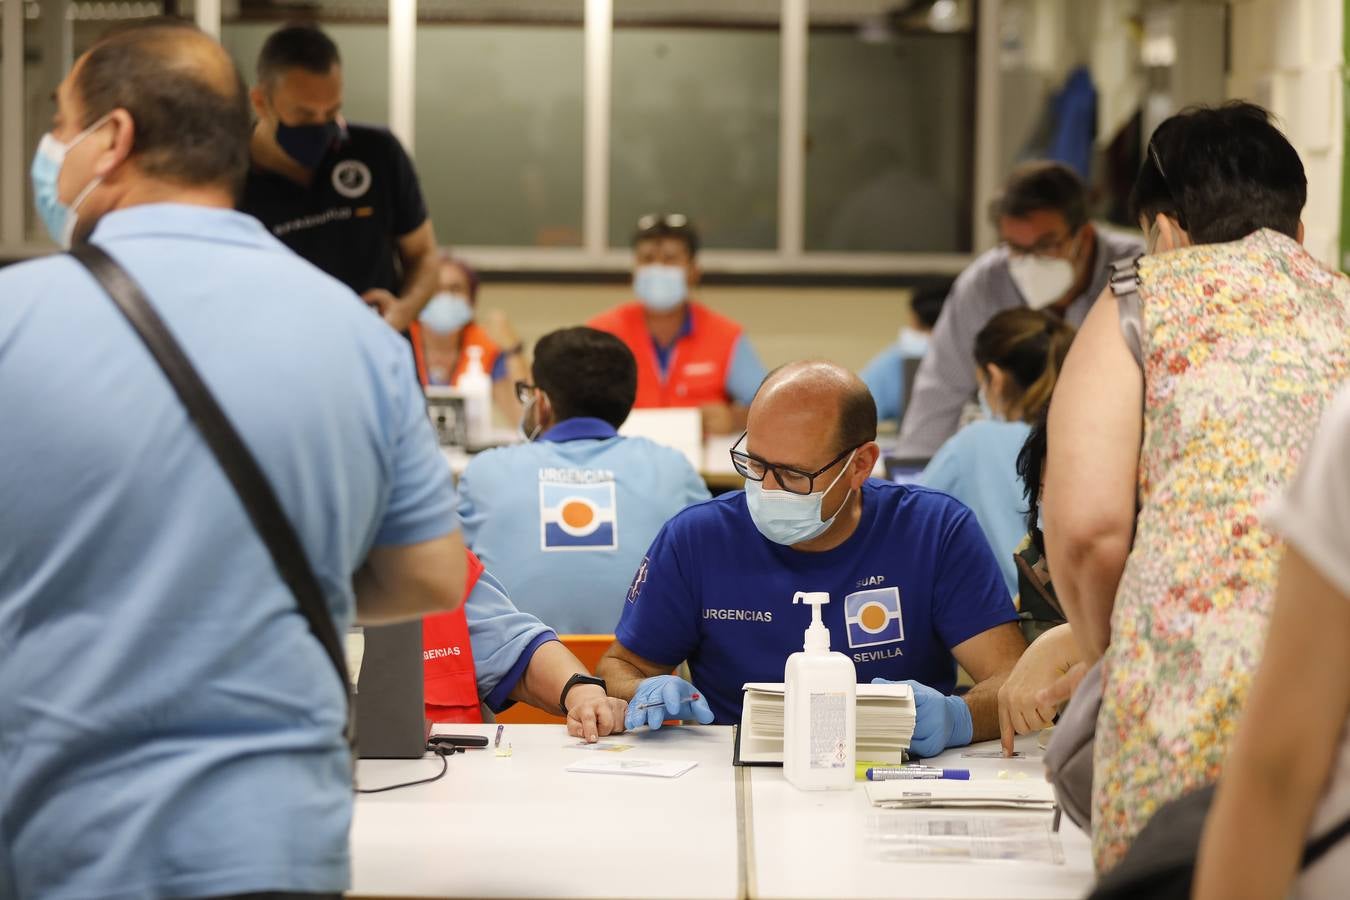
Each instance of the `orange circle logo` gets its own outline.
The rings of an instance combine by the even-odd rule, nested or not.
[[[559,513],[564,524],[573,529],[583,529],[592,524],[596,516],[595,509],[589,504],[575,499],[566,503]]]
[[[877,632],[883,629],[887,624],[888,616],[886,609],[880,603],[868,603],[859,612],[858,621],[863,628],[870,632]]]

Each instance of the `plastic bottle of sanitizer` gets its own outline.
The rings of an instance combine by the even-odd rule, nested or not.
[[[784,772],[788,781],[800,790],[852,789],[855,777],[856,717],[856,672],[852,660],[842,653],[830,651],[829,633],[822,621],[821,606],[829,602],[829,594],[824,592],[797,592],[792,602],[811,604],[813,620],[804,635],[804,649],[788,657],[785,670]]]
[[[482,347],[471,344],[467,349],[468,358],[465,369],[456,385],[464,396],[467,425],[467,437],[471,447],[480,448],[488,442],[491,431],[491,377],[484,368]]]

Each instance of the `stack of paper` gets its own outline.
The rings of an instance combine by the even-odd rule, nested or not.
[[[916,712],[912,690],[908,684],[858,684],[856,696],[856,759],[882,763],[902,763],[914,732]],[[750,683],[745,685],[741,724],[738,733],[739,749],[738,758],[741,763],[782,763],[784,732],[784,685],[780,683]]]
[[[990,779],[963,780],[927,779],[899,779],[867,783],[866,789],[869,800],[874,806],[891,809],[926,808],[1009,808],[1024,810],[1052,810],[1055,805],[1053,790],[1049,783],[1037,779],[1013,782]]]

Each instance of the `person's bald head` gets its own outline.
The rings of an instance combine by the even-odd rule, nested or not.
[[[134,139],[129,160],[145,176],[186,186],[221,185],[237,192],[249,168],[250,115],[246,89],[230,57],[218,43],[185,21],[155,20],[113,29],[98,39],[75,65],[57,101],[61,111],[74,117],[85,129],[117,110],[125,110],[134,125]]]
[[[806,360],[787,364],[772,371],[761,385],[750,407],[750,418],[799,421],[813,433],[830,436],[833,452],[841,452],[876,439],[877,425],[876,405],[865,383],[852,371],[826,360]],[[831,431],[823,427],[830,423],[834,426]]]

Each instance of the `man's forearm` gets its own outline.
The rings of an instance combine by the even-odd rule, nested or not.
[[[973,686],[962,698],[970,710],[973,728],[972,743],[996,739],[1000,736],[998,701],[999,689],[1009,676],[1010,672],[1004,672],[983,681]]]
[[[636,692],[638,686],[647,676],[629,662],[615,657],[605,656],[597,665],[597,675],[606,681],[607,691],[610,696],[625,700],[631,700]]]
[[[525,703],[536,708],[561,714],[559,701],[563,687],[574,674],[590,674],[579,660],[559,641],[553,640],[542,644],[536,649],[524,673],[508,696],[513,700]]]
[[[452,611],[453,608],[432,607],[420,601],[414,592],[392,589],[382,583],[369,566],[365,565],[353,575],[353,586],[356,603],[356,623],[363,625],[382,625],[417,619],[429,615]]]
[[[410,323],[416,319],[426,304],[435,293],[438,285],[438,261],[436,252],[428,252],[417,257],[405,271],[404,288],[397,301],[395,313],[403,322]]]

